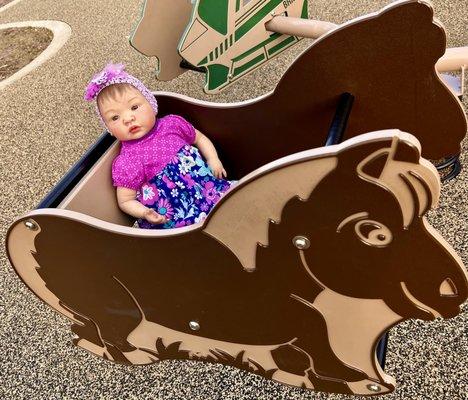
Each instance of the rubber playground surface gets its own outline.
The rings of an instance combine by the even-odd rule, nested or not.
[[[217,96],[205,95],[202,90],[203,80],[201,74],[189,71],[171,82],[157,82],[153,75],[155,62],[136,52],[128,43],[128,38],[139,17],[142,0],[116,1],[66,0],[21,0],[0,11],[0,25],[15,22],[45,20],[63,21],[71,27],[71,37],[55,55],[30,73],[0,90],[0,237],[2,244],[0,263],[0,399],[301,399],[356,399],[360,397],[330,395],[288,387],[230,367],[190,361],[166,361],[143,367],[125,367],[98,358],[73,345],[69,321],[44,305],[19,279],[8,262],[4,247],[6,232],[13,220],[34,208],[102,132],[93,108],[83,100],[84,89],[88,79],[110,61],[126,63],[128,71],[141,79],[150,89],[175,92],[199,99],[218,102],[232,102],[251,99],[271,91],[289,65],[311,42],[305,40]],[[427,322],[412,319],[392,329],[387,354],[386,372],[397,379],[397,390],[386,399],[466,399],[468,391],[468,307],[465,303],[460,316],[450,320]],[[461,157],[463,170],[455,180],[443,184],[439,208],[429,213],[430,222],[454,248],[467,266],[468,262],[468,153],[465,139]],[[378,10],[390,2],[382,0],[309,0],[309,17],[337,23]],[[448,47],[468,46],[468,9],[465,0],[434,0],[435,16],[445,25]],[[468,94],[464,101],[465,112],[468,108]]]

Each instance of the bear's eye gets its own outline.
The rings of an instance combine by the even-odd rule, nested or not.
[[[358,221],[355,225],[355,232],[359,239],[364,243],[373,247],[386,247],[392,241],[393,237],[391,232],[389,228],[383,224],[377,221],[367,219],[363,219]]]

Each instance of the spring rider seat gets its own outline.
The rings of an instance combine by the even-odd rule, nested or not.
[[[39,206],[14,222],[7,233],[7,252],[12,266],[27,286],[45,303],[71,320],[75,344],[105,359],[126,364],[147,364],[166,359],[188,359],[228,364],[286,384],[327,392],[369,395],[390,393],[395,387],[395,380],[383,371],[384,348],[376,357],[379,340],[391,327],[411,317],[426,320],[455,317],[468,294],[468,281],[464,266],[452,248],[428,223],[424,214],[438,203],[441,182],[435,167],[426,159],[459,153],[467,122],[457,99],[438,77],[434,66],[446,47],[443,29],[433,21],[432,7],[424,1],[403,1],[330,30],[310,46],[287,71],[274,91],[257,99],[228,105],[205,102],[170,93],[156,93],[161,115],[180,114],[215,141],[231,177],[240,182],[225,195],[202,224],[162,231],[133,229],[133,220],[119,210],[109,172],[119,146],[105,133]],[[192,13],[192,22],[208,10]]]

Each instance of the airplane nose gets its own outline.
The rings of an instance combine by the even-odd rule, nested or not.
[[[443,281],[442,282],[439,288],[439,292],[442,297],[454,297],[458,296],[458,292],[456,286],[450,278],[448,278]]]

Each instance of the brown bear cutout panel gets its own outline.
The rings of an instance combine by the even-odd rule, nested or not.
[[[167,81],[175,78],[187,70],[180,67],[182,58],[177,51],[177,47],[181,36],[189,22],[192,9],[191,0],[146,0],[142,11],[142,15],[130,39],[130,43],[134,48],[148,57],[157,56],[158,62],[158,66],[156,74],[159,80]]]
[[[374,14],[346,23],[314,42],[285,73],[275,90],[269,94],[256,99],[231,105],[210,103],[172,94],[157,94],[160,115],[180,114],[214,141],[232,178],[237,179],[269,162],[291,154],[323,145],[341,93],[348,92],[356,97],[345,135],[345,139],[367,132],[383,129],[396,128],[414,134],[421,143],[424,158],[437,159],[460,153],[460,143],[466,132],[465,115],[458,100],[437,76],[435,62],[443,55],[445,48],[445,33],[441,26],[433,20],[433,9],[426,1],[406,1],[393,4]]]
[[[422,215],[437,201],[439,190],[437,172],[428,162],[419,158],[419,147],[414,137],[394,131],[363,135],[336,146],[308,151],[279,160],[246,177],[217,205],[205,224],[161,233],[121,227],[70,211],[50,209],[33,211],[10,228],[7,240],[10,260],[23,281],[45,302],[74,321],[75,343],[98,355],[118,362],[142,364],[164,359],[186,358],[230,364],[287,384],[340,393],[374,394],[375,384],[381,394],[394,390],[394,380],[382,372],[375,359],[375,348],[379,337],[394,324],[409,318],[451,317],[459,313],[459,305],[467,298],[467,277],[460,260],[448,244],[427,225]],[[266,241],[263,229],[245,227],[244,235],[235,239],[231,233],[232,224],[239,216],[243,191],[245,210],[265,198],[282,197],[282,211],[278,213],[278,200],[257,209],[260,219],[246,212],[252,223],[268,227]],[[311,248],[299,250],[291,241],[298,235],[307,237]],[[310,181],[310,191],[297,182],[297,165],[309,172],[299,179]],[[254,260],[250,250],[235,241],[259,242]],[[276,188],[289,184],[303,191],[292,195],[285,187],[284,194]],[[24,224],[27,219],[37,222],[38,230],[28,230]],[[190,322],[197,322],[201,328],[196,332],[189,327]],[[292,172],[289,181],[284,183],[284,170]],[[316,174],[309,164],[317,165]]]

